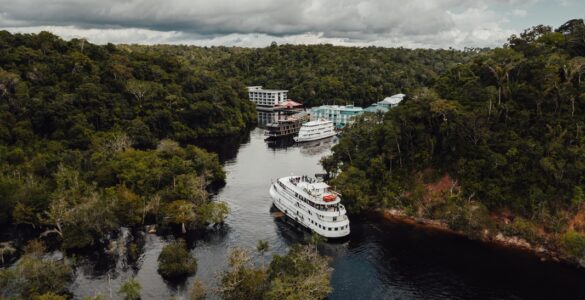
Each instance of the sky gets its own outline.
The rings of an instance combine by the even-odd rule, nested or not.
[[[275,42],[279,44],[313,44],[326,43],[349,46],[372,46],[418,48],[435,48],[494,47],[501,46],[511,34],[517,34],[530,27],[541,24],[557,27],[573,18],[585,18],[585,0],[369,0],[363,1],[343,0],[94,0],[0,0],[0,28],[15,33],[35,33],[47,30],[66,39],[85,38],[93,43],[186,44],[205,46],[219,45],[228,46],[263,47]]]

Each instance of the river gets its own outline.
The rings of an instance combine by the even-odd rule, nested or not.
[[[585,299],[585,271],[558,263],[542,262],[536,257],[522,251],[494,247],[460,237],[403,224],[397,224],[382,220],[375,216],[352,216],[350,239],[343,243],[326,244],[320,247],[322,254],[332,257],[332,285],[334,290],[328,299]],[[268,194],[271,179],[292,174],[311,174],[323,172],[318,162],[325,155],[329,154],[335,138],[299,146],[286,142],[276,145],[269,145],[264,141],[263,130],[257,127],[243,138],[225,142],[217,147],[227,172],[226,184],[213,198],[229,203],[231,211],[223,228],[210,228],[203,234],[192,238],[189,244],[198,261],[197,273],[182,284],[177,285],[165,282],[156,271],[158,254],[172,236],[143,234],[144,250],[137,264],[128,264],[122,259],[110,261],[102,256],[80,256],[74,282],[71,288],[76,298],[101,294],[118,298],[116,291],[124,280],[134,277],[142,284],[142,299],[164,299],[185,297],[189,286],[195,278],[202,280],[209,290],[214,287],[219,273],[226,268],[228,252],[236,246],[253,250],[258,240],[267,240],[272,248],[265,256],[266,262],[271,255],[286,253],[289,246],[306,238],[307,234],[284,222],[271,213],[271,200]],[[259,123],[265,123],[270,115],[259,115]],[[120,239],[123,240],[133,233],[123,230]]]

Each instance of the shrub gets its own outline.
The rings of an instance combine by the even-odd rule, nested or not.
[[[141,298],[140,294],[141,286],[139,282],[132,278],[123,283],[123,284],[118,291],[119,294],[124,294],[124,299],[127,300],[137,300]]]
[[[16,264],[14,268],[0,269],[0,299],[5,296],[9,295],[26,299],[34,298],[50,292],[58,294],[64,293],[71,277],[72,271],[70,267],[62,262],[52,261],[46,261],[32,255],[24,255]]]
[[[293,300],[310,299],[324,299],[332,290],[330,283],[331,273],[328,259],[319,255],[315,247],[309,246],[294,245],[286,256],[282,256],[276,255],[273,259],[268,270],[270,285],[264,296],[264,299],[289,299]]]
[[[48,292],[35,298],[35,300],[65,300],[68,299],[63,296],[56,294],[52,292]]]
[[[531,221],[521,217],[515,217],[513,222],[509,225],[505,227],[505,232],[510,235],[515,235],[524,238],[530,242],[534,242],[538,240],[540,236],[538,232],[537,226]]]
[[[562,245],[565,252],[570,255],[576,258],[582,258],[585,250],[585,235],[579,232],[573,231],[569,231],[564,234],[562,241]]]
[[[223,223],[229,212],[229,208],[227,204],[228,203],[215,201],[214,202],[210,202],[202,204],[197,208],[197,212],[199,221],[206,224],[219,224]]]
[[[230,300],[249,299],[261,299],[266,287],[267,274],[264,268],[259,268],[252,265],[249,251],[238,248],[236,248],[231,251],[229,258],[229,269],[223,272],[216,292],[222,299]]]
[[[480,238],[482,230],[486,229],[491,231],[495,229],[495,224],[491,218],[490,219],[489,211],[482,203],[472,201],[474,202],[461,202],[463,203],[450,202],[434,207],[431,215],[435,218],[445,220],[451,229],[463,232],[473,238]]]
[[[194,274],[196,272],[197,264],[196,260],[187,249],[185,243],[182,241],[177,241],[164,247],[158,258],[159,263],[158,272],[165,278],[179,278]]]
[[[189,294],[189,299],[192,300],[203,300],[206,298],[207,294],[205,287],[201,281],[199,280],[195,280],[192,285]]]

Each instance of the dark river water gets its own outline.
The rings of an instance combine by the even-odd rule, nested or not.
[[[457,236],[422,229],[411,225],[397,224],[381,220],[375,216],[351,216],[351,234],[347,242],[321,245],[320,252],[332,258],[332,285],[334,290],[328,299],[585,299],[585,272],[565,265],[539,261],[536,257],[523,252],[489,246]],[[157,258],[162,248],[173,237],[153,234],[144,235],[144,251],[136,266],[128,266],[122,258],[112,262],[105,267],[97,267],[96,258],[80,257],[77,262],[83,267],[78,269],[72,289],[76,298],[101,294],[118,298],[116,293],[122,281],[135,276],[142,285],[142,299],[186,298],[188,288],[195,278],[202,280],[209,290],[214,287],[219,273],[226,268],[228,252],[235,247],[254,249],[258,239],[270,242],[271,250],[266,256],[285,253],[291,244],[305,239],[309,235],[271,214],[271,200],[267,192],[272,179],[293,174],[311,174],[324,172],[318,163],[321,157],[328,154],[335,138],[299,146],[284,142],[270,146],[264,141],[263,130],[257,127],[240,140],[227,141],[218,148],[227,172],[227,184],[213,197],[229,203],[231,211],[223,228],[210,229],[190,243],[192,252],[198,260],[198,272],[183,284],[177,285],[165,282],[157,272]],[[271,115],[259,115],[261,124]],[[124,229],[121,240],[131,234]]]

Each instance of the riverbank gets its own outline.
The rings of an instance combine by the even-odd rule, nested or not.
[[[385,220],[390,222],[406,224],[428,230],[437,231],[448,234],[456,235],[474,240],[478,240],[492,246],[508,248],[524,251],[537,256],[542,261],[551,261],[569,264],[581,268],[585,268],[585,262],[566,256],[558,251],[546,248],[544,245],[532,243],[521,237],[515,236],[509,236],[499,231],[491,232],[487,229],[482,230],[481,235],[473,236],[460,230],[453,230],[447,223],[443,221],[426,218],[410,216],[403,210],[395,209],[378,209],[373,212],[379,215]]]

